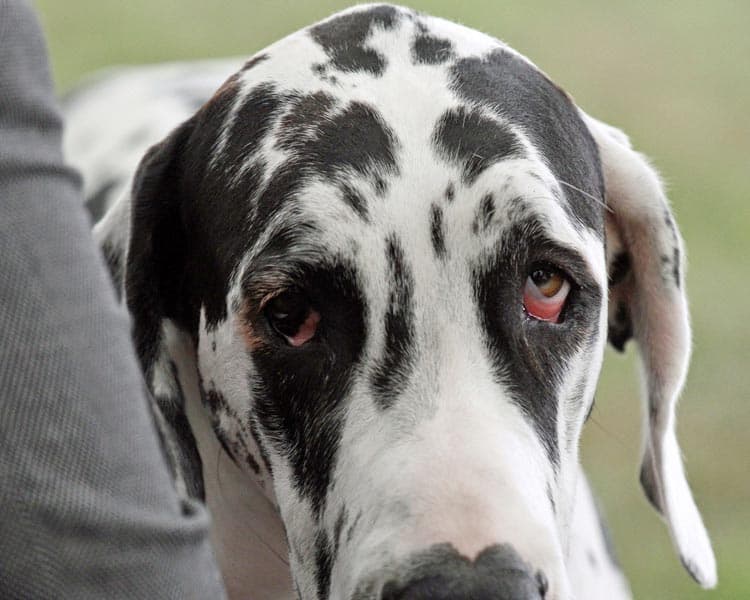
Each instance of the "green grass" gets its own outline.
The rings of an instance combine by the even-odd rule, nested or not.
[[[632,348],[626,356],[608,353],[594,413],[583,436],[583,458],[606,507],[619,552],[637,598],[661,600],[681,599],[734,600],[750,597],[750,336],[745,305],[750,297],[749,191],[750,149],[750,1],[684,2],[504,2],[435,0],[414,2],[414,7],[455,20],[498,36],[526,54],[572,94],[587,111],[626,130],[637,147],[653,158],[669,184],[670,196],[688,248],[691,268],[688,275],[695,339],[693,365],[680,409],[680,437],[692,486],[713,539],[719,563],[720,586],[714,592],[702,592],[689,580],[671,549],[666,529],[643,499],[636,478],[640,438],[640,409]],[[342,2],[326,1],[134,0],[128,1],[36,0],[48,33],[55,76],[61,90],[69,87],[84,73],[106,65],[253,53],[279,37],[346,5]]]

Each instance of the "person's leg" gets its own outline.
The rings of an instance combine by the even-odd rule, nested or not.
[[[89,230],[76,175],[62,165],[60,119],[53,98],[42,36],[29,3],[17,0],[0,0],[0,598],[222,598],[224,594],[208,538],[208,516],[202,505],[183,506],[174,489],[155,432],[129,335],[129,321],[123,309],[118,305]]]

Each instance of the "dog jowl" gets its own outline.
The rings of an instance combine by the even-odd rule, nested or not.
[[[216,436],[231,457],[276,505],[287,536],[291,576],[299,598],[493,598],[627,598],[627,586],[609,554],[578,460],[578,439],[591,406],[608,333],[619,348],[632,336],[641,352],[649,418],[641,477],[649,497],[666,520],[682,562],[701,585],[715,584],[715,564],[707,536],[685,480],[674,432],[674,408],[687,370],[689,336],[680,239],[657,175],[621,133],[587,116],[533,64],[499,41],[458,25],[391,5],[352,8],[284,39],[253,57],[199,109],[145,155],[127,193],[96,229],[123,283],[140,359],[161,411],[178,482],[198,496],[204,471],[183,411],[183,390],[196,386]],[[177,353],[193,355],[196,371],[186,378],[173,366]]]

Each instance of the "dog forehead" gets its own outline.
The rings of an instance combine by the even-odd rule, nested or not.
[[[583,229],[601,239],[604,223],[598,199],[603,197],[603,187],[596,147],[570,98],[529,61],[496,39],[459,25],[389,5],[368,5],[353,8],[285,38],[253,57],[209,103],[203,123],[214,130],[208,161],[219,179],[230,182],[232,210],[244,210],[241,220],[252,223],[249,239],[270,238],[272,229],[288,238],[296,226],[350,227],[350,239],[363,226],[378,224],[378,212],[389,221],[401,214],[405,219],[420,212],[430,219],[433,231],[439,234],[442,212],[433,208],[438,195],[448,202],[455,198],[481,199],[485,218],[505,200],[502,192],[488,201],[505,183],[524,172],[525,182],[514,184],[553,221]],[[327,194],[309,195],[310,188],[327,188]]]

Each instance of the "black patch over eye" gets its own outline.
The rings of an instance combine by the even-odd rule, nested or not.
[[[259,429],[269,441],[269,448],[283,455],[291,465],[295,490],[310,501],[316,516],[322,510],[336,462],[346,399],[360,360],[366,337],[367,307],[356,270],[344,260],[336,257],[317,264],[297,263],[287,260],[281,273],[276,267],[280,262],[275,252],[264,267],[263,256],[256,263],[256,270],[248,273],[244,282],[249,307],[245,319],[252,334],[261,340],[248,346],[255,368],[249,383],[256,401],[255,412]],[[263,302],[257,295],[281,284],[286,289]],[[307,340],[318,317],[320,323],[312,337]]]
[[[537,223],[530,221],[509,228],[503,236],[499,251],[476,264],[472,274],[475,297],[489,355],[493,363],[496,380],[510,391],[512,398],[534,425],[553,465],[560,466],[557,428],[558,410],[557,399],[570,359],[597,339],[597,325],[601,302],[601,289],[591,277],[582,256],[551,241]],[[558,321],[554,314],[546,316],[537,306],[533,306],[534,318],[519,318],[519,289],[537,292],[536,285],[554,282],[554,273],[565,275],[574,294],[565,308],[565,318]],[[547,298],[539,291],[538,295],[543,303]]]
[[[308,318],[313,310],[311,304],[302,290],[294,288],[281,293],[269,300],[262,309],[268,322],[275,331],[285,338],[293,338]]]

